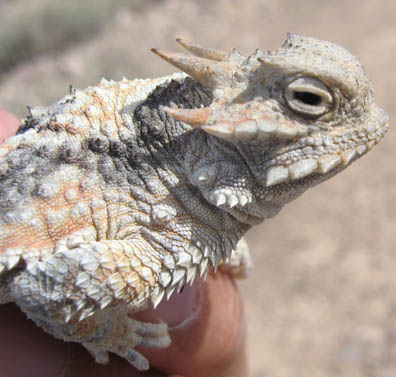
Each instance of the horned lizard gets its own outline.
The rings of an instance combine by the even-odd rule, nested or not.
[[[44,330],[63,340],[80,342],[91,352],[99,364],[109,362],[108,352],[116,353],[141,370],[148,369],[150,363],[133,347],[167,347],[170,342],[166,325],[138,322],[127,315],[158,303],[212,268],[231,265],[230,273],[241,276],[250,266],[244,243],[237,243],[250,227],[276,215],[284,204],[291,201],[308,189],[340,172],[378,143],[388,129],[387,116],[373,101],[372,87],[359,61],[345,49],[334,44],[307,37],[289,35],[281,48],[270,52],[256,51],[247,58],[235,50],[229,54],[178,40],[192,55],[152,50],[183,72],[160,78],[143,80],[102,81],[99,85],[82,90],[73,90],[53,105],[33,108],[15,135],[0,147],[0,303],[14,302]]]

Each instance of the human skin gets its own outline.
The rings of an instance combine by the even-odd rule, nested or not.
[[[215,275],[210,273],[205,283],[200,278],[191,286],[186,286],[181,294],[174,294],[169,301],[162,302],[156,310],[149,309],[133,315],[135,319],[157,322],[161,320],[167,322],[172,340],[170,347],[163,349],[138,349],[141,353],[149,359],[152,367],[149,372],[139,372],[123,359],[111,354],[111,362],[107,365],[98,365],[80,344],[63,342],[45,333],[31,321],[13,304],[0,305],[0,370],[2,375],[9,377],[26,377],[27,373],[31,377],[104,377],[110,376],[119,377],[134,376],[157,377],[161,376],[172,377],[243,377],[248,376],[245,345],[245,325],[242,301],[237,287],[233,279],[226,273],[219,272]],[[9,113],[0,109],[0,143],[13,134],[19,125],[19,120]]]

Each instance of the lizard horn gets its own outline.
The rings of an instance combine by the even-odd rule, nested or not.
[[[183,71],[198,81],[203,85],[212,89],[230,87],[232,84],[234,65],[233,63],[219,62],[199,57],[196,57],[183,54],[155,49],[152,49],[152,51],[169,63]]]
[[[211,60],[218,61],[227,61],[229,54],[222,51],[211,48],[206,49],[197,44],[190,42],[180,38],[179,38],[175,40],[184,48],[195,56]]]
[[[192,126],[201,126],[209,123],[212,113],[211,109],[207,107],[206,108],[188,109],[178,109],[166,107],[163,107],[163,110],[167,112],[171,116],[175,119],[183,122],[188,124]]]

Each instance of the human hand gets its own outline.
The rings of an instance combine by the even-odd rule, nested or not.
[[[0,109],[0,144],[6,139],[14,134],[17,129],[20,122],[19,121],[15,116],[8,112],[4,110]]]
[[[54,338],[37,327],[22,314],[14,304],[0,305],[0,369],[3,375],[9,377],[55,377],[96,377],[107,376],[122,377],[127,376],[166,377],[244,377],[248,375],[244,339],[245,335],[243,307],[237,286],[231,277],[219,271],[216,275],[210,273],[206,282],[199,279],[191,286],[186,286],[182,293],[173,295],[169,301],[162,302],[157,309],[138,313],[132,317],[140,320],[155,321],[159,318],[168,323],[172,344],[166,349],[138,349],[149,359],[152,369],[147,372],[139,372],[123,359],[111,354],[109,365],[99,365],[78,343],[67,343]],[[0,110],[0,142],[13,134],[19,123],[17,119],[7,112]]]

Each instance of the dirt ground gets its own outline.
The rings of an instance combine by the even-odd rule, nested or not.
[[[253,377],[356,377],[396,377],[396,255],[394,248],[396,233],[396,181],[395,154],[396,130],[392,127],[384,141],[367,156],[335,178],[304,194],[302,198],[289,205],[274,219],[252,230],[248,236],[255,261],[255,270],[252,277],[240,285],[245,297],[248,322],[248,345]],[[255,48],[269,50],[278,47],[283,41],[287,32],[313,36],[338,43],[348,48],[361,59],[374,84],[377,103],[389,113],[391,120],[396,118],[395,100],[396,96],[396,3],[391,0],[352,0],[348,1],[298,0],[159,0],[138,10],[118,10],[95,35],[62,49],[39,54],[11,69],[0,77],[0,107],[12,110],[20,116],[25,114],[25,104],[36,105],[47,103],[64,94],[71,83],[78,87],[96,83],[102,75],[114,79],[129,77],[152,77],[170,73],[172,69],[149,52],[150,47],[176,48],[175,37],[182,37],[228,51],[234,47],[245,53],[253,52]],[[0,5],[0,21],[14,7],[21,7],[21,0],[13,0]]]

